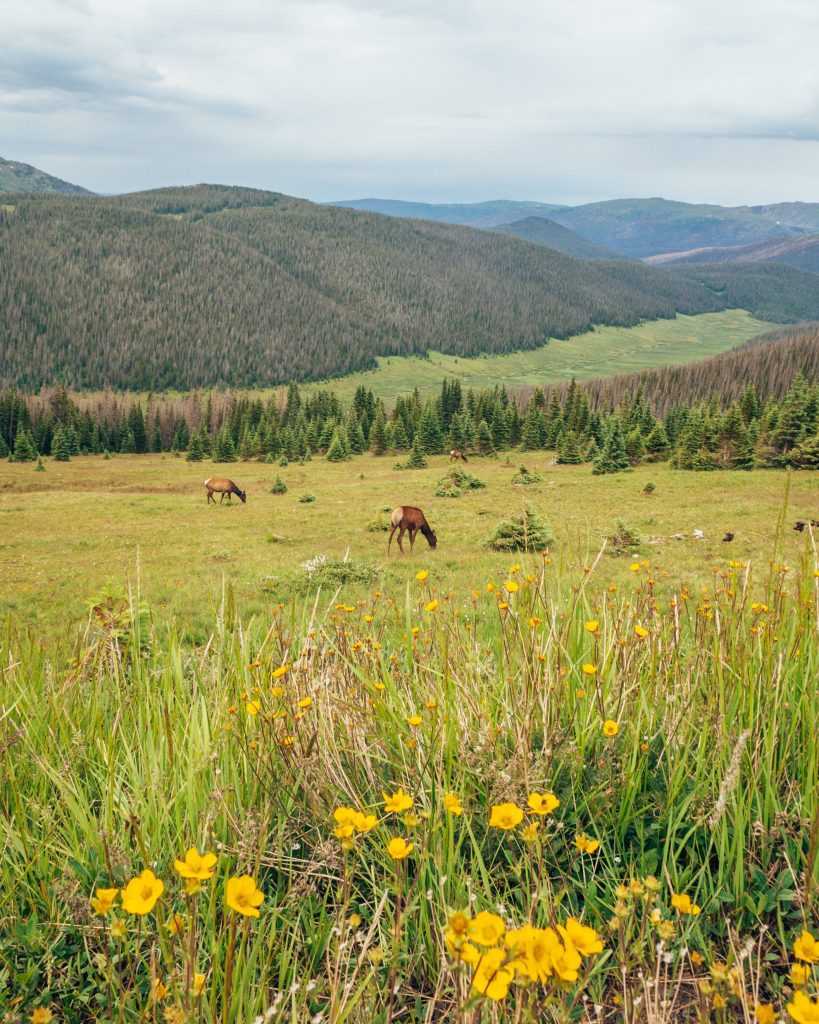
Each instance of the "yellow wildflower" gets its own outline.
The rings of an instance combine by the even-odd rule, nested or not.
[[[537,837],[537,833],[541,825],[540,821],[535,821],[531,822],[522,829],[521,836],[528,844],[534,842]]]
[[[199,854],[197,848],[191,848],[186,852],[184,861],[175,860],[174,867],[181,877],[186,879],[207,880],[213,877],[214,873],[212,869],[216,863],[217,857],[214,853]]]
[[[260,701],[248,701],[246,704],[246,711],[250,716],[254,716],[258,715],[260,708]]]
[[[411,727],[416,728],[421,725],[423,720],[422,716],[418,715],[408,716],[407,721]]]
[[[515,581],[509,580],[504,583],[505,590],[509,593],[516,593],[519,589],[519,584]]]
[[[590,620],[585,623],[585,629],[590,632],[594,633],[598,630],[599,622],[598,620]]]
[[[609,737],[613,737],[617,735],[619,731],[619,726],[617,722],[611,719],[607,719],[603,725],[602,730],[605,736]]]
[[[600,841],[595,839],[590,839],[582,834],[575,837],[574,843],[577,849],[582,853],[592,854],[597,851],[600,845]]]
[[[515,976],[512,969],[503,966],[506,956],[505,951],[501,949],[490,949],[482,956],[477,966],[472,982],[473,987],[482,994],[495,1001],[505,998],[508,993],[509,986]]]
[[[140,875],[130,880],[122,891],[122,907],[125,912],[140,915],[144,915],[151,912],[164,890],[164,883],[154,875],[150,869],[144,869]]]
[[[563,937],[566,945],[571,944],[583,956],[589,956],[603,952],[602,938],[594,929],[585,925],[570,916],[566,922],[565,926],[558,926],[558,930]]]
[[[387,813],[401,813],[412,808],[414,802],[412,797],[404,792],[400,786],[393,795],[389,795],[385,792],[381,792],[385,803],[385,809]]]
[[[154,978],[151,985],[151,1000],[154,1002],[159,1002],[167,996],[169,990],[167,986],[158,979]]]
[[[540,793],[534,790],[528,797],[527,805],[530,811],[535,814],[543,816],[548,815],[560,805],[560,801],[552,792]]]
[[[637,624],[634,629],[635,635],[639,638],[643,639],[649,635],[649,630],[639,624]]]
[[[206,975],[202,973],[194,973],[192,989],[195,996],[200,996],[204,990],[206,978]]]
[[[428,571],[424,570],[420,570],[422,571],[417,572],[415,578],[420,582],[425,582],[428,577]]]
[[[435,599],[426,604],[425,609],[427,612],[431,613],[435,612],[439,605],[439,600]]]
[[[671,898],[671,904],[680,914],[697,916],[702,911],[700,907],[692,903],[690,897],[686,894],[673,894]]]
[[[582,670],[583,674],[590,676],[596,675],[597,671],[597,666],[592,663],[584,663],[582,666]]]
[[[171,914],[167,927],[171,935],[176,936],[184,933],[185,927],[185,920],[180,914]]]
[[[799,960],[809,963],[816,963],[819,959],[819,942],[814,938],[810,932],[803,930],[800,936],[795,940],[793,948],[794,956]]]
[[[255,880],[250,875],[243,875],[238,877],[232,877],[228,880],[226,888],[226,904],[234,911],[245,916],[257,918],[261,915],[258,909],[264,899],[264,894],[257,888]]]
[[[798,1024],[819,1024],[819,1002],[811,1000],[803,991],[799,990],[794,993],[793,1001],[787,1004],[788,1013],[792,1019]]]
[[[297,702],[297,706],[302,709],[309,708],[313,702],[313,698],[310,696],[305,696]]]
[[[96,916],[104,916],[109,913],[119,892],[118,888],[104,889],[96,889],[96,897],[90,897],[91,908]]]
[[[126,933],[127,929],[124,921],[120,919],[115,919],[111,923],[110,928],[111,936],[117,940],[122,939]]]
[[[390,857],[396,861],[406,859],[414,848],[414,844],[408,843],[401,837],[393,837],[387,845],[387,851]]]
[[[449,813],[459,816],[463,813],[463,807],[460,798],[455,794],[449,793],[444,796],[443,802],[445,810]]]
[[[485,947],[494,946],[504,934],[506,930],[503,920],[498,916],[483,910],[469,923],[468,928],[470,939]]]
[[[797,988],[803,987],[807,984],[809,975],[809,970],[804,964],[798,963],[792,965],[790,972],[790,982]]]
[[[757,1003],[755,1007],[754,1014],[756,1021],[760,1024],[775,1024],[776,1015],[772,1004],[761,1004]]]
[[[47,1007],[36,1007],[29,1018],[30,1024],[50,1024],[54,1019],[52,1011]]]
[[[490,827],[508,831],[517,827],[523,819],[524,814],[523,810],[513,803],[506,803],[498,805],[492,805],[489,823]]]

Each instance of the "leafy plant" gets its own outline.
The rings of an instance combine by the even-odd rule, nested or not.
[[[542,551],[554,543],[554,535],[550,526],[546,519],[538,514],[530,503],[526,502],[522,513],[500,522],[487,542],[488,546],[497,551],[516,552],[525,552]]]

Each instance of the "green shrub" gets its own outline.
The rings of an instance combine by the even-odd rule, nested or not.
[[[286,493],[288,489],[286,484],[278,474],[270,490],[270,494],[282,494]]]
[[[310,493],[308,493],[299,497],[299,503],[305,504],[314,503],[316,500],[316,496]]]
[[[494,550],[508,552],[524,552],[541,551],[554,543],[554,534],[547,520],[539,515],[530,503],[526,502],[523,512],[519,515],[500,522],[487,542],[488,546]]]
[[[607,538],[610,553],[614,555],[624,554],[639,549],[643,543],[643,539],[637,530],[622,519],[617,517],[614,530]]]
[[[486,484],[466,471],[455,466],[443,477],[437,481],[435,496],[458,498],[464,490],[485,488]]]
[[[512,483],[526,485],[538,483],[543,481],[543,476],[537,472],[530,471],[524,466],[520,466],[518,472],[512,478]]]

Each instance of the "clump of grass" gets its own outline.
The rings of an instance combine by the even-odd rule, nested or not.
[[[615,521],[614,531],[607,538],[609,552],[613,555],[620,555],[639,550],[644,542],[642,537],[637,529],[618,517]]]
[[[526,502],[521,515],[511,517],[498,523],[486,544],[495,551],[518,552],[543,551],[554,543],[554,535],[548,521],[537,513],[531,503]]]
[[[647,495],[653,494],[656,490],[656,486],[653,482],[649,481],[644,485],[643,489],[643,493]]]
[[[382,513],[376,513],[364,526],[365,532],[372,533],[387,532],[390,528],[390,520]]]
[[[359,585],[371,585],[377,578],[376,570],[368,563],[352,559],[347,555],[341,559],[328,557],[322,553],[305,562],[298,569],[269,577],[262,583],[262,588],[265,592],[277,594],[285,593],[296,594],[304,594],[318,589],[331,590]]]
[[[517,473],[512,478],[512,483],[515,484],[527,485],[542,482],[543,478],[541,474],[535,471],[531,471],[524,466],[520,466]]]
[[[315,495],[311,493],[307,493],[302,495],[298,499],[300,503],[305,504],[313,503],[317,500]]]
[[[458,467],[452,467],[446,475],[438,480],[436,485],[435,496],[456,498],[460,497],[464,490],[482,489],[486,487],[485,483],[468,472]]]

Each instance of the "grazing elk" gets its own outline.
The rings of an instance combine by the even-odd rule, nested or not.
[[[465,463],[468,461],[466,455],[461,451],[456,449],[450,450],[450,462],[459,460]]]
[[[231,501],[231,495],[236,494],[244,504],[246,501],[246,492],[239,489],[237,485],[231,480],[226,478],[210,477],[204,483],[207,490],[207,502],[213,501],[216,504],[213,493],[221,493],[220,505],[223,501],[226,494],[230,503]]]
[[[410,543],[410,553],[412,553],[416,533],[421,532],[427,539],[431,548],[435,549],[437,545],[437,538],[435,533],[429,526],[423,513],[419,508],[411,506],[398,506],[393,511],[390,518],[391,528],[388,543],[388,555],[395,530],[399,530],[397,541],[399,549],[404,553],[402,539],[405,532],[409,531]]]

